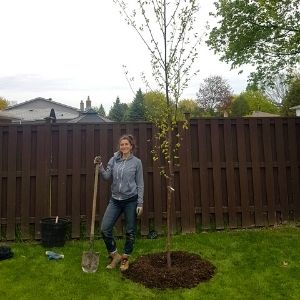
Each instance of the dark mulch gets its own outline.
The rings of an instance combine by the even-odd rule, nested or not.
[[[215,266],[208,261],[204,260],[198,255],[186,252],[179,251],[171,252],[172,267],[168,270],[167,263],[166,252],[160,253],[155,253],[142,256],[130,264],[130,268],[122,274],[132,281],[140,283],[149,288],[167,289],[168,288],[172,289],[185,288],[193,288],[201,282],[206,281],[213,277],[215,270]]]

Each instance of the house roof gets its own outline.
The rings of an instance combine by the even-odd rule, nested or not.
[[[28,101],[23,102],[7,108],[6,107],[5,111],[9,112],[15,117],[24,121],[32,122],[33,121],[43,121],[50,116],[51,109],[54,109],[57,120],[68,120],[76,118],[79,116],[79,109],[63,104],[50,100],[52,99],[47,99],[39,97]]]
[[[80,113],[82,114],[78,117],[67,122],[70,123],[97,123],[110,122],[114,122],[106,118],[101,116],[93,109],[91,108],[86,111]]]
[[[249,116],[254,117],[278,117],[281,115],[273,114],[269,113],[260,111],[253,111],[253,113]]]
[[[291,107],[290,109],[296,109],[294,110],[300,109],[300,105],[296,105],[298,106]]]
[[[79,111],[79,109],[74,107],[70,106],[57,102],[54,101],[50,98],[48,99],[40,97],[38,97],[33,99],[16,104],[5,109],[6,110],[10,110],[19,109],[26,106],[26,107],[30,106],[32,108],[41,108],[46,106],[41,103],[45,103],[47,106],[48,107],[52,105],[57,105],[62,107],[71,109],[75,111]]]
[[[15,117],[15,115],[9,112],[3,111],[4,110],[0,111],[0,119],[13,120],[20,120],[20,118]]]

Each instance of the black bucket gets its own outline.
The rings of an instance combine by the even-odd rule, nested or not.
[[[40,221],[41,225],[41,231],[42,245],[46,247],[60,247],[64,246],[66,238],[67,226],[69,224],[70,220],[66,218],[58,218],[58,222],[56,224],[56,218],[44,218]]]

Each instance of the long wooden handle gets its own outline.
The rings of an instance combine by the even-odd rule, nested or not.
[[[100,164],[96,163],[95,170],[94,188],[93,196],[92,213],[91,227],[90,236],[90,240],[91,242],[94,238],[94,232],[95,222],[96,204],[97,195],[98,183],[98,179]]]

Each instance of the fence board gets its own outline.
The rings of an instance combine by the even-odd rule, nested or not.
[[[189,196],[190,198],[189,191],[189,181],[188,183],[189,177],[188,171],[187,154],[186,147],[185,148],[181,142],[181,147],[179,148],[180,166],[180,174],[179,178],[180,180],[179,185],[180,189],[181,209],[182,216],[183,215],[187,216],[186,218],[182,218],[181,222],[182,232],[186,233],[190,232],[190,218],[189,209],[190,201]],[[186,133],[184,129],[183,130],[181,126],[179,128],[179,134],[181,138],[184,138],[184,145],[187,146],[188,141],[187,141],[186,137]],[[194,204],[193,207],[194,209]]]
[[[232,143],[231,122],[225,122],[224,125],[224,142],[225,148],[226,170],[226,180],[227,184],[228,204],[229,226],[231,228],[236,228],[237,226],[236,209],[236,196],[234,182],[234,171],[233,154]]]
[[[258,138],[257,125],[257,119],[250,119],[249,121],[250,131],[251,153],[252,168],[253,180],[254,197],[255,213],[255,225],[258,226],[263,226],[262,207],[262,192],[261,181],[260,166],[260,162],[258,150],[258,141],[257,136]]]
[[[49,167],[48,163],[50,163],[49,155],[50,139],[50,129],[48,125],[37,125],[36,154],[36,194],[35,211],[36,215],[35,220],[35,237],[39,239],[40,237],[40,222],[41,218],[45,217],[49,217],[50,213],[50,194],[49,175],[48,171]]]
[[[21,233],[23,239],[29,239],[29,226],[28,228],[29,220],[29,216],[30,194],[30,165],[31,143],[28,142],[31,140],[31,126],[23,126],[22,153],[22,191],[21,214]]]
[[[67,200],[66,195],[67,183],[66,185],[67,177],[67,154],[68,156],[67,149],[67,126],[63,124],[59,127],[59,142],[58,149],[59,153],[58,158],[58,215],[61,216],[66,216],[67,214]]]
[[[237,144],[238,148],[239,170],[239,174],[241,194],[240,196],[241,198],[242,223],[243,228],[244,227],[249,227],[250,225],[249,207],[248,186],[247,174],[246,155],[245,133],[244,128],[245,130],[245,124],[243,119],[238,119],[237,122]]]
[[[8,145],[8,163],[7,194],[7,232],[6,236],[8,240],[15,240],[15,227],[16,223],[15,220],[16,214],[15,216],[16,194],[16,160],[17,132],[17,128],[18,127],[14,126],[9,128]]]
[[[279,120],[279,121],[275,123],[276,145],[277,156],[278,172],[279,191],[281,216],[281,221],[283,220],[287,220],[288,218],[288,202],[287,183],[286,164],[285,160],[284,147],[285,142],[284,140],[282,119]]]
[[[208,186],[208,177],[207,162],[206,145],[205,124],[205,120],[198,120],[198,127],[199,153],[199,157],[200,179],[200,193],[201,199],[202,225],[203,229],[209,229],[210,227],[209,203]]]
[[[297,160],[297,141],[296,131],[296,127],[295,120],[293,119],[288,119],[288,134],[289,146],[290,154],[291,174],[293,191],[292,196],[293,194],[293,204],[294,216],[297,222],[298,221],[300,220],[300,190],[299,185],[300,181],[299,174],[299,163]]]
[[[81,145],[81,129],[80,125],[76,124],[73,128],[73,133],[72,137],[73,141],[73,154],[72,152],[73,157],[72,166],[73,166],[72,171],[72,206],[71,210],[72,214],[72,238],[76,238],[80,237],[80,220],[81,222],[80,215],[80,188],[81,188],[80,184],[81,154],[81,147],[78,146]]]
[[[161,161],[161,157],[159,153],[158,160],[154,161],[153,164],[153,181],[154,209],[154,221],[155,229],[160,235],[163,231],[162,230],[163,219],[162,208],[162,200],[163,202],[161,189],[162,179],[160,173],[159,165],[159,161]],[[157,129],[156,129],[154,125],[152,127],[152,145],[154,146],[156,142]]]
[[[221,168],[220,153],[219,134],[220,134],[218,125],[219,121],[217,120],[212,120],[211,124],[212,146],[212,156],[213,178],[213,186],[214,194],[213,194],[215,206],[215,210],[216,228],[219,229],[223,229],[224,227],[223,212],[221,192],[222,191],[221,178]]]
[[[262,122],[263,130],[263,137],[264,135],[263,141],[264,145],[263,146],[264,150],[265,164],[265,172],[266,176],[265,180],[266,184],[267,199],[268,207],[267,206],[268,221],[269,225],[273,225],[276,224],[275,198],[274,187],[273,163],[271,144],[271,138],[270,119],[263,119],[263,124]]]

